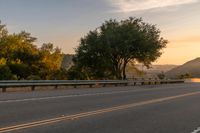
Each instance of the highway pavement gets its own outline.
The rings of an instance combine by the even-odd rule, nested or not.
[[[141,86],[127,86],[115,87],[95,88],[81,89],[63,90],[47,91],[25,92],[0,93],[0,133],[200,133],[200,84],[196,83],[185,83],[183,84],[149,85]]]

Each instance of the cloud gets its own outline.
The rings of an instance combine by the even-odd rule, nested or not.
[[[195,3],[199,1],[197,0],[108,0],[112,5],[113,6],[116,8],[115,12],[122,12],[126,13],[127,12],[138,11],[151,9],[155,8],[159,8],[171,6],[174,6],[186,4]]]

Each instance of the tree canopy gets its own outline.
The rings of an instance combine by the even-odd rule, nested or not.
[[[161,37],[161,33],[159,29],[154,25],[145,22],[140,18],[129,18],[129,19],[118,21],[114,19],[110,19],[109,21],[105,21],[100,27],[90,32],[85,36],[81,39],[80,44],[76,50],[76,54],[74,59],[76,66],[82,72],[86,72],[88,79],[104,79],[109,78],[122,79],[126,79],[126,69],[127,65],[131,62],[138,62],[142,63],[147,67],[159,57],[160,57],[162,53],[162,49],[166,47],[167,42],[168,41]]]
[[[15,79],[19,80],[24,79],[126,79],[126,70],[131,63],[133,65],[137,62],[141,63],[147,67],[158,58],[162,55],[162,49],[166,47],[167,41],[161,35],[161,31],[154,25],[145,22],[140,18],[129,18],[119,21],[112,19],[106,21],[99,27],[91,31],[86,35],[80,39],[80,44],[75,50],[76,54],[74,56],[74,66],[67,70],[61,68],[61,63],[63,59],[63,54],[59,48],[54,46],[52,43],[45,43],[40,47],[36,44],[38,40],[29,33],[22,31],[19,33],[9,33],[5,25],[0,22],[0,74],[1,72],[0,80]]]
[[[60,70],[60,67],[63,55],[61,51],[57,46],[55,49],[52,43],[45,43],[39,48],[35,45],[37,38],[33,37],[31,34],[24,31],[17,33],[9,34],[8,30],[6,29],[6,25],[2,25],[0,21],[0,70],[1,74],[0,79],[5,79],[3,80],[12,79],[30,79],[34,77],[37,77],[37,79],[54,79],[59,78],[54,75],[55,74]]]

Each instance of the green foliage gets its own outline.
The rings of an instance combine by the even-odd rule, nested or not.
[[[0,65],[6,65],[7,61],[5,58],[0,58]]]
[[[12,73],[12,74],[17,75],[19,79],[26,79],[30,74],[31,76],[31,70],[29,66],[25,64],[9,64],[8,66],[10,69]]]
[[[13,77],[10,75],[16,75],[15,77],[19,79],[52,79],[52,73],[54,73],[60,70],[60,67],[63,56],[60,49],[56,47],[55,49],[53,45],[54,44],[49,43],[45,44],[40,48],[38,48],[35,44],[37,39],[36,38],[31,36],[31,34],[24,31],[23,31],[19,33],[9,34],[7,30],[5,25],[1,24],[1,21],[0,24],[0,65],[3,65],[2,70],[4,69],[8,71],[5,71],[4,75],[2,74],[1,79],[10,79]]]
[[[192,75],[190,73],[187,73],[179,75],[178,76],[179,79],[183,79],[192,78]]]
[[[86,72],[90,79],[111,78],[122,79],[126,79],[126,68],[128,63],[132,61],[137,61],[143,64],[148,67],[151,63],[161,56],[162,52],[161,50],[166,47],[167,41],[160,36],[160,30],[155,27],[157,26],[143,22],[142,19],[132,18],[128,18],[130,19],[123,20],[119,22],[115,20],[109,20],[102,24],[97,30],[91,31],[83,38],[82,38],[79,46],[76,50],[76,55],[74,60],[76,65],[80,68],[81,72]]]
[[[14,76],[8,66],[4,65],[0,65],[0,80],[8,80],[12,79],[13,80],[17,80],[17,78],[15,74]]]
[[[74,66],[70,68],[67,73],[67,76],[69,80],[83,80],[88,79],[88,75],[87,77],[86,73],[82,72],[80,69],[75,66]]]
[[[160,36],[160,30],[155,27],[157,26],[146,23],[141,19],[131,18],[120,21],[112,20],[107,21],[94,31],[90,31],[85,37],[81,38],[79,47],[76,50],[76,54],[74,58],[74,66],[67,71],[65,69],[61,69],[61,64],[63,57],[63,55],[60,49],[51,43],[44,43],[39,49],[36,44],[35,46],[37,38],[33,37],[30,33],[23,31],[19,33],[10,34],[6,28],[6,26],[0,23],[0,75],[0,79],[31,79],[35,80],[40,79],[101,79],[126,79],[126,68],[128,63],[133,62],[139,62],[148,67],[151,63],[161,56],[162,52],[161,50],[167,45],[167,41]]]
[[[0,20],[0,41],[2,41],[3,40],[6,35],[7,37],[8,32],[6,28],[6,25],[3,25]]]
[[[164,72],[162,72],[158,74],[157,77],[162,80],[163,78],[164,80],[166,76],[165,76]]]
[[[66,69],[60,69],[58,70],[53,72],[50,78],[50,79],[55,80],[67,80],[68,78],[68,74]]]
[[[54,73],[59,73],[59,71],[63,71],[59,69],[61,69],[61,65],[63,57],[63,54],[62,54],[60,49],[57,46],[55,49],[52,43],[44,43],[40,49],[40,55],[42,58],[41,62],[42,64],[41,70],[42,78],[45,79],[52,79],[57,78],[52,76]]]
[[[27,77],[27,80],[41,80],[40,76],[36,75],[31,75]]]

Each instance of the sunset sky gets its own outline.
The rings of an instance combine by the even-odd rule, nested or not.
[[[37,44],[41,45],[44,42],[52,42],[63,50],[64,53],[74,53],[74,49],[78,46],[80,38],[86,34],[90,30],[92,30],[99,26],[106,20],[113,18],[120,20],[130,17],[142,17],[145,21],[156,25],[162,32],[163,37],[169,40],[167,48],[163,50],[163,56],[154,64],[182,64],[185,62],[195,58],[200,57],[200,0],[0,0],[0,19],[2,23],[6,24],[8,29],[11,33],[15,32],[19,32],[22,30],[32,33],[32,35],[38,38]]]

